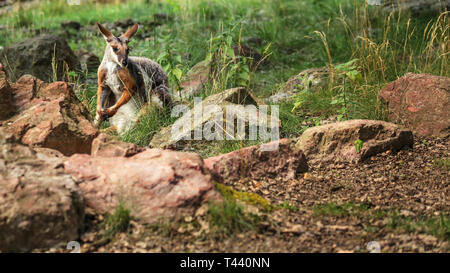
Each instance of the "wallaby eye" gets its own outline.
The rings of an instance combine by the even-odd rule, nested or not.
[[[113,47],[113,51],[116,52],[118,51],[118,48],[117,47]]]

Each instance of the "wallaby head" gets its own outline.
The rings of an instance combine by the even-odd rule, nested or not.
[[[129,41],[133,35],[137,32],[138,28],[138,24],[133,25],[132,27],[119,37],[115,37],[112,33],[100,24],[96,23],[105,39],[107,44],[105,51],[105,57],[112,61],[116,63],[121,67],[127,66],[128,62],[129,47],[128,46]]]

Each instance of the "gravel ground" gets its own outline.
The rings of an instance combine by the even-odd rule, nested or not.
[[[132,221],[127,232],[118,233],[108,240],[102,240],[104,231],[101,224],[103,218],[93,217],[88,221],[88,230],[81,238],[81,252],[367,252],[367,242],[376,241],[380,246],[382,252],[450,252],[449,194],[450,170],[448,166],[450,136],[441,138],[416,138],[414,148],[396,153],[386,152],[373,157],[364,162],[352,164],[333,164],[324,168],[310,167],[310,171],[302,178],[285,183],[275,181],[243,181],[228,185],[237,190],[256,193],[265,198],[277,208],[270,212],[265,212],[254,207],[247,207],[246,211],[252,211],[260,216],[256,229],[223,237],[212,236],[202,208],[196,217],[185,218],[182,224],[160,225],[151,227]],[[48,249],[35,252],[68,252],[65,248]],[[447,167],[439,164],[443,159],[447,159]]]

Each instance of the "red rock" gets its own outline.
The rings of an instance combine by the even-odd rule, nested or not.
[[[186,214],[193,213],[203,203],[213,200],[220,200],[220,196],[215,190],[209,174],[205,171],[202,158],[198,154],[167,151],[156,149],[149,149],[131,157],[98,157],[78,154],[72,156],[65,161],[64,166],[67,173],[71,174],[78,180],[78,184],[84,194],[88,210],[93,213],[101,214],[113,211],[119,203],[119,199],[126,207],[130,208],[132,216],[148,223],[153,223],[160,218],[177,218]]]
[[[309,128],[301,135],[296,145],[300,149],[304,152],[309,163],[323,165],[332,162],[358,162],[376,154],[390,150],[397,151],[405,147],[413,147],[413,137],[412,132],[392,123],[382,121],[368,120],[348,120],[348,121],[333,123],[325,125]],[[355,141],[362,140],[362,148],[357,153]]]
[[[227,181],[237,181],[246,178],[257,180],[272,178],[282,181],[286,181],[291,179],[295,179],[299,173],[308,171],[308,165],[305,157],[302,151],[296,148],[292,140],[286,139],[280,140],[261,145],[257,145],[245,148],[225,154],[205,159],[205,166],[209,169],[216,179]],[[269,147],[273,146],[275,149],[266,151],[262,150],[261,146]]]
[[[450,78],[430,75],[426,74],[419,74],[407,73],[406,75],[389,84],[379,92],[379,96],[388,104],[390,121],[397,123],[403,124],[421,136],[438,135],[448,134],[450,129]]]
[[[112,157],[129,157],[144,151],[144,148],[140,147],[137,145],[130,143],[123,142],[111,136],[102,133],[98,137],[93,140],[92,146],[91,155],[95,156]]]
[[[50,157],[36,152],[28,147],[17,144],[5,143],[5,139],[0,134],[0,144],[2,148],[0,152],[0,252],[7,252],[30,251],[31,249],[52,247],[61,243],[65,245],[68,241],[77,240],[83,227],[84,221],[84,209],[85,205],[82,193],[71,176],[64,173],[61,159]]]
[[[26,145],[49,148],[57,150],[66,155],[71,155],[75,153],[90,153],[92,141],[98,133],[97,129],[92,125],[90,115],[88,111],[75,96],[70,86],[64,82],[45,83],[29,75],[25,75],[16,82],[11,85],[13,95],[14,105],[18,112],[17,114],[4,123],[3,127],[9,132],[13,134],[17,140]]]

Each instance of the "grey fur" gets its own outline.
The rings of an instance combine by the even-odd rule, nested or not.
[[[147,58],[141,57],[133,57],[131,56],[127,58],[127,67],[135,81],[136,85],[136,90],[134,90],[132,99],[121,107],[120,107],[115,116],[111,117],[110,121],[113,125],[117,125],[119,133],[129,129],[137,117],[133,112],[140,109],[146,102],[155,102],[163,106],[172,106],[172,101],[169,89],[168,78],[161,65]],[[118,77],[118,73],[122,67],[117,60],[112,51],[111,46],[107,43],[104,56],[99,68],[107,71],[105,81],[101,84],[104,90],[112,89],[112,92],[108,99],[104,109],[113,106],[119,99],[123,92],[123,84]],[[98,114],[96,117],[98,124],[103,119]],[[129,109],[134,109],[131,113]],[[128,121],[123,120],[128,118]],[[132,104],[136,106],[128,105]],[[124,108],[122,112],[121,108]]]
[[[132,74],[133,78],[136,79],[136,83],[138,90],[139,96],[140,94],[146,103],[151,96],[157,95],[159,100],[165,105],[171,105],[172,103],[171,97],[169,91],[168,77],[162,68],[161,65],[147,58],[141,57],[128,57],[128,68]],[[145,75],[140,74],[142,70],[149,77],[149,81],[150,82],[146,83]],[[151,86],[151,89],[145,87],[147,86]],[[149,94],[146,92],[150,90]]]

